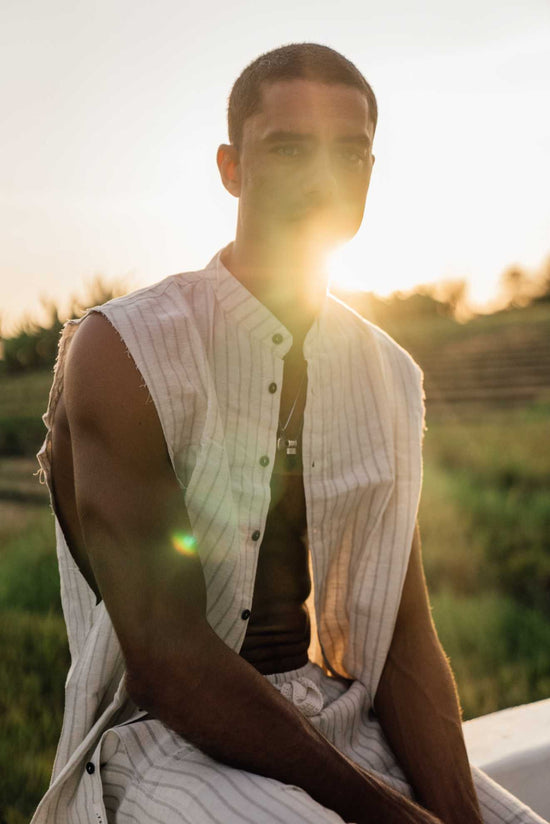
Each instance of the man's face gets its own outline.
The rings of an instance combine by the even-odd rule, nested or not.
[[[296,79],[272,83],[263,87],[261,110],[245,121],[239,161],[240,197],[240,217],[264,236],[267,231],[276,240],[288,240],[292,237],[307,242],[311,241],[327,248],[353,237],[361,223],[374,159],[372,153],[373,127],[369,117],[368,102],[360,91],[344,85],[329,85],[309,80]]]

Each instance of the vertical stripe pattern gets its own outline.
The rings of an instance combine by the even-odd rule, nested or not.
[[[270,383],[282,384],[284,357],[293,344],[289,331],[222,265],[219,253],[204,270],[175,276],[89,311],[101,311],[120,335],[155,403],[171,460],[196,537],[207,588],[207,619],[220,638],[238,653],[247,627],[240,614],[252,605],[256,567],[270,502],[270,478],[275,456],[280,393],[268,392]],[[420,370],[405,351],[381,331],[329,295],[304,342],[308,381],[303,433],[303,458],[309,547],[313,574],[314,633],[310,654],[331,673],[355,680],[361,690],[360,714],[369,712],[391,641],[413,534],[420,488],[423,402]],[[56,527],[63,605],[73,662],[67,678],[65,716],[50,788],[32,821],[99,821],[89,811],[102,809],[101,789],[84,772],[85,761],[100,752],[114,723],[126,721],[125,740],[146,727],[125,692],[123,658],[105,606],[96,601],[68,551],[60,527]],[[280,813],[268,819],[255,812],[252,821],[322,820],[307,812],[309,801],[296,790],[292,809],[302,810],[303,817],[288,817],[289,788],[282,803],[270,780],[224,773],[223,782],[213,781],[196,751],[186,762],[193,777],[188,786],[194,812],[178,815],[167,800],[153,812],[145,791],[135,789],[124,821],[230,821],[226,815],[200,813],[219,792],[225,799],[246,794]],[[71,321],[64,327],[45,422],[48,434],[38,456],[44,478],[51,490],[51,426],[62,388],[65,357],[79,321]],[[364,736],[351,691],[339,699],[346,734],[357,737],[359,750],[374,758],[388,781],[400,771],[390,754]],[[169,773],[158,772],[156,755],[165,745],[154,737],[135,758],[149,760],[157,782],[171,782]],[[113,805],[121,795],[124,772],[135,768],[128,752],[128,762],[116,762],[120,778],[111,782]],[[238,820],[248,820],[235,801]]]

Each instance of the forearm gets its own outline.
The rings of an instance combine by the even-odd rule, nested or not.
[[[209,628],[194,634],[192,646],[184,656],[171,654],[169,661],[156,657],[148,670],[156,676],[135,686],[134,696],[138,703],[215,759],[230,765],[301,787],[322,805],[334,810],[346,821],[393,824],[427,824],[436,820],[374,777],[366,775],[340,753],[262,676],[250,665],[226,646]]]
[[[435,632],[431,630],[416,635],[412,629],[404,638],[404,633],[396,632],[375,698],[375,709],[388,740],[414,791],[418,801],[447,824],[476,824],[482,820],[464,742],[459,705],[453,676]]]

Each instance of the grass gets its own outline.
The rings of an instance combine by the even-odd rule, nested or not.
[[[33,614],[61,613],[61,606],[59,590],[59,578],[55,554],[53,550],[53,524],[48,511],[48,518],[38,517],[32,519],[29,527],[19,534],[15,534],[1,549],[0,610],[15,610]]]
[[[541,448],[547,438],[550,415],[550,405],[538,405],[527,408],[503,410],[494,409],[478,412],[474,418],[457,420],[448,419],[443,422],[431,421],[428,409],[428,426],[424,446],[424,458],[427,463],[436,462],[450,472],[464,470],[478,478],[480,482],[496,483],[500,486],[510,486],[517,482],[525,488],[528,484],[538,486],[550,482],[550,462],[547,451]]]
[[[40,419],[46,408],[49,391],[52,381],[52,371],[47,369],[25,371],[14,375],[10,375],[0,372],[0,419],[6,419],[19,417],[34,418]]]
[[[52,373],[50,369],[26,371],[15,375],[10,375],[0,372],[0,455],[32,456],[36,454],[44,437],[45,431],[41,418],[46,409],[49,391],[52,380]]]
[[[0,670],[0,801],[0,821],[12,824],[28,821],[48,784],[62,719],[64,681],[68,670],[69,656],[65,627],[61,611],[52,517],[47,507],[0,502],[0,647],[2,651],[2,666]]]
[[[3,651],[2,667],[0,671],[0,774],[0,798],[5,800],[6,807],[0,806],[0,816],[17,822],[16,814],[25,816],[23,820],[28,821],[48,785],[62,720],[63,686],[69,663],[66,635],[62,617],[54,613],[44,615],[16,610],[4,610],[0,616],[0,645]]]
[[[550,408],[539,408],[493,412],[489,418],[431,423],[425,437],[423,493],[419,513],[425,569],[436,626],[455,673],[465,719],[550,696],[550,462],[546,448]]]
[[[500,709],[550,697],[550,621],[541,616],[539,611],[522,606],[509,597],[494,592],[486,592],[470,596],[459,596],[448,590],[443,590],[432,598],[433,615],[440,639],[449,659],[455,675],[465,720]]]
[[[491,589],[512,596],[525,605],[537,608],[550,617],[550,462],[542,445],[546,442],[550,410],[539,407],[532,410],[493,413],[492,420],[453,421],[431,425],[426,435],[424,485],[420,511],[420,522],[423,539],[426,575],[432,593],[449,586],[462,595]]]

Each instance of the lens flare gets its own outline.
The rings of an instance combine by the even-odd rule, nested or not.
[[[176,551],[181,554],[187,556],[192,556],[196,554],[196,545],[197,543],[195,537],[190,534],[181,532],[173,533],[172,540],[172,544]]]

